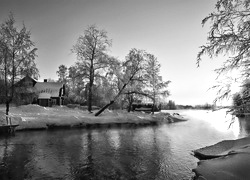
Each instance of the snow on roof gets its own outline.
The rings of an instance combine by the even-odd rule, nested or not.
[[[47,93],[40,93],[38,97],[38,99],[50,99],[51,98],[51,94]]]
[[[63,86],[63,83],[57,82],[37,82],[34,87],[35,87],[37,93],[39,93],[39,98],[41,94],[41,97],[45,98],[46,96],[47,98],[54,97],[59,97],[60,88],[64,87]]]

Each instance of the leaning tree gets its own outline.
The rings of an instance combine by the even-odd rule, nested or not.
[[[229,72],[232,70],[239,70],[241,75],[240,74],[239,80],[242,81],[245,79],[249,78],[250,72],[250,50],[249,52],[250,46],[250,0],[218,0],[215,6],[215,11],[211,13],[206,17],[202,21],[202,25],[209,23],[211,24],[207,39],[207,43],[201,47],[200,51],[197,57],[197,64],[199,67],[201,59],[204,54],[208,55],[211,58],[216,57],[220,55],[227,57],[222,66],[215,71],[220,75]],[[231,88],[231,84],[224,84],[223,87],[220,87],[220,93],[216,99],[216,100],[221,99],[226,97],[230,94]]]
[[[121,65],[119,69],[117,66],[113,66],[117,68],[112,72],[117,76],[117,77],[119,89],[117,93],[110,102],[103,107],[97,112],[95,113],[95,117],[96,116],[100,115],[103,111],[113,104],[114,102],[118,100],[121,95],[125,93],[124,92],[127,88],[131,82],[136,81],[140,81],[142,77],[141,72],[144,71],[145,63],[145,51],[133,48],[134,49],[131,49],[126,57],[125,61],[120,64]]]
[[[4,81],[4,87],[3,91],[5,92],[3,97],[6,105],[6,116],[9,112],[9,105],[12,101],[14,96],[15,88],[15,82],[19,79],[27,75],[28,75],[34,78],[38,78],[39,74],[38,70],[36,66],[35,60],[37,48],[34,48],[34,43],[31,39],[31,31],[27,30],[24,24],[21,29],[15,25],[15,21],[14,16],[10,14],[8,19],[0,25],[0,72]]]

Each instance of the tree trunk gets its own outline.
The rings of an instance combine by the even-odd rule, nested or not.
[[[89,90],[88,97],[88,110],[91,114],[92,112],[92,90],[94,79],[93,65],[91,65],[90,72],[90,78],[89,87],[88,92]]]
[[[106,105],[98,111],[95,115],[96,116],[98,116],[100,114],[107,108],[114,103],[114,101],[110,101],[110,103]]]
[[[151,109],[152,114],[154,114],[155,106],[155,104],[153,102],[152,111]]]
[[[133,100],[133,94],[129,95],[128,96],[128,102],[129,102],[127,111],[130,112],[132,108]]]
[[[131,103],[129,103],[127,111],[130,112],[131,110]]]
[[[152,114],[154,114],[155,108],[155,96],[154,96],[152,109],[151,112],[152,110]]]
[[[92,112],[92,86],[90,82],[89,87],[88,92],[89,90],[88,97],[88,111],[91,112]]]
[[[9,101],[7,99],[6,104],[6,120],[7,126],[9,122],[8,122],[9,108]]]
[[[12,74],[11,89],[11,95],[9,101],[10,102],[11,102],[14,96],[14,92],[15,88],[14,86],[16,73],[15,62],[15,54],[13,50],[12,57]]]
[[[118,97],[122,94],[122,92],[131,81],[135,75],[134,73],[129,79],[123,86],[119,92],[111,102],[110,100],[110,103],[106,105],[100,110],[94,115],[97,116],[100,114],[107,108],[115,102]]]
[[[120,96],[122,92],[125,88],[129,82],[129,81],[126,83],[125,83],[119,92],[114,99],[115,100],[110,101],[110,103],[106,105],[100,110],[94,115],[97,116],[99,115],[106,109],[115,102],[116,99]]]
[[[8,125],[8,121],[9,107],[9,102],[8,93],[9,95],[8,84],[7,69],[7,47],[4,52],[4,64],[5,62],[4,66],[5,65],[4,69],[5,79],[4,78],[5,84],[5,97],[6,113],[6,122]]]

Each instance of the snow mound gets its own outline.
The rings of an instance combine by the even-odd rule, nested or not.
[[[21,110],[22,112],[33,113],[40,113],[47,112],[49,108],[43,107],[38,105],[30,104],[28,105],[24,105],[17,107],[17,110]]]
[[[192,170],[196,176],[194,179],[211,179],[215,180],[232,179],[236,180],[239,179],[250,179],[250,173],[249,169],[250,163],[250,137],[240,139],[236,140],[229,140],[220,142],[214,145],[199,149],[194,151],[194,155],[200,159],[211,159],[209,160],[203,160],[198,162],[198,167]]]
[[[194,156],[195,156],[200,159],[211,159],[211,158],[223,156],[228,155],[229,152],[234,151],[244,146],[250,145],[250,137],[245,137],[247,138],[244,138],[236,140],[228,140],[222,141],[214,145],[205,147],[194,151]]]
[[[209,180],[209,179],[214,180],[237,180],[250,179],[250,173],[249,169],[250,163],[250,150],[248,147],[247,153],[237,153],[210,160],[206,160],[200,161],[198,167],[192,171],[196,174],[195,180],[196,179],[201,179],[201,178]]]

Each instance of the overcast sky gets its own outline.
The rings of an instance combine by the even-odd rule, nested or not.
[[[198,69],[196,65],[196,57],[200,46],[206,43],[206,39],[209,28],[209,24],[204,27],[201,24],[202,19],[214,10],[216,0],[0,0],[0,23],[8,18],[9,12],[13,12],[15,18],[18,23],[23,23],[31,30],[32,38],[38,49],[38,56],[36,60],[40,73],[40,80],[47,78],[58,79],[56,72],[60,64],[64,64],[68,67],[75,63],[75,55],[70,50],[75,43],[77,39],[89,25],[95,24],[101,29],[105,29],[113,43],[109,54],[124,60],[130,49],[134,48],[143,49],[155,55],[161,64],[161,74],[164,80],[170,80],[169,90],[171,91],[171,95],[167,100],[174,100],[176,104],[197,104],[212,103],[215,93],[207,90],[215,83],[216,74],[212,71],[221,64],[221,59],[215,59],[211,60],[205,57]]]

